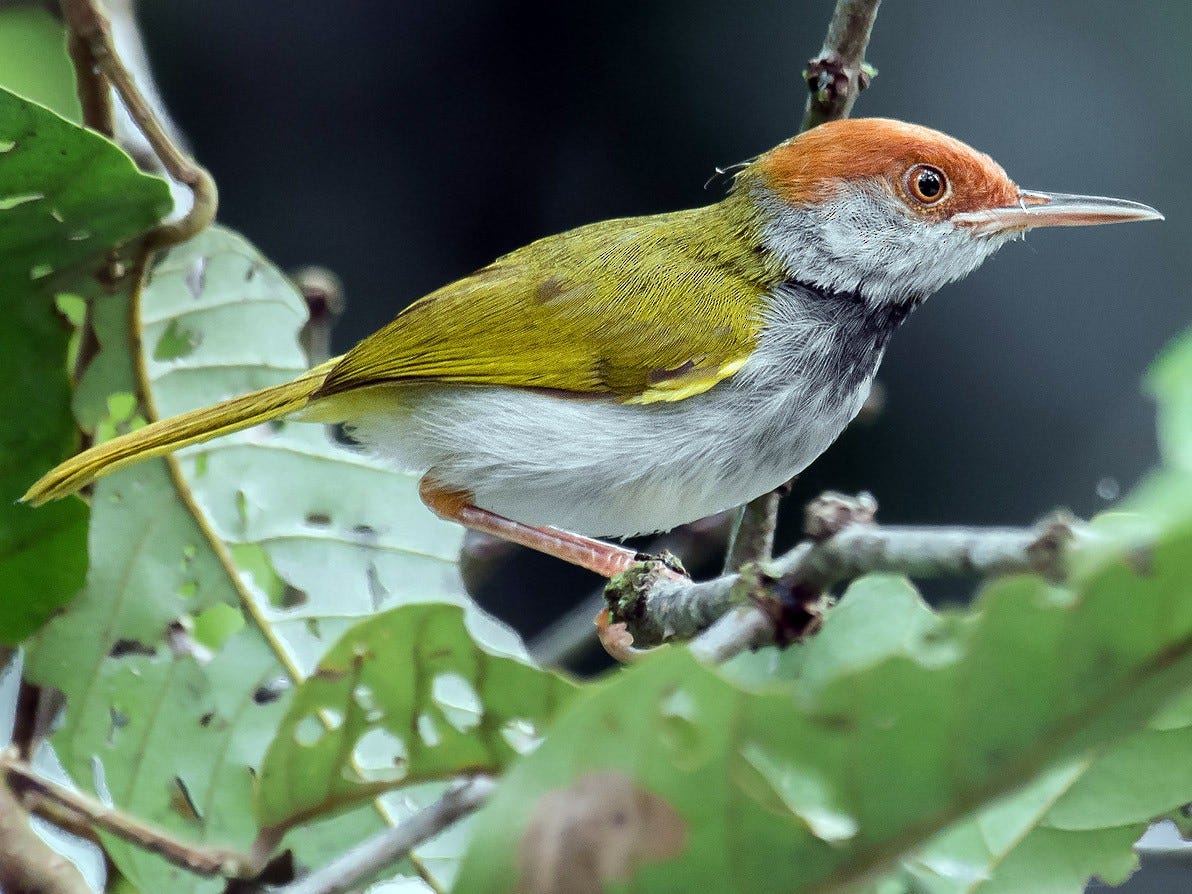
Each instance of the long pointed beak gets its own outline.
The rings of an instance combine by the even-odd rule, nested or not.
[[[963,226],[978,234],[986,234],[1024,230],[1046,226],[1084,226],[1150,220],[1164,220],[1163,215],[1152,207],[1136,202],[1112,198],[1031,191],[1022,190],[1017,205],[954,214],[951,219],[954,224]]]

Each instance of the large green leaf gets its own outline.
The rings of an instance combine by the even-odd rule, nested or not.
[[[1150,820],[1192,800],[1192,717],[1187,698],[1162,712],[1149,726],[1114,745],[1065,763],[1022,790],[987,807],[974,816],[952,826],[906,861],[903,872],[874,889],[882,894],[902,891],[911,894],[1012,894],[1082,894],[1090,877],[1119,884],[1138,866],[1133,847]]]
[[[465,629],[462,611],[455,606],[429,604],[396,608],[352,627],[321,660],[315,673],[299,686],[262,766],[258,791],[258,817],[263,827],[282,830],[310,816],[325,814],[408,784],[471,772],[498,772],[538,736],[542,727],[574,693],[574,685],[556,675],[478,648]]]
[[[980,808],[1000,809],[991,821],[1000,878],[1042,873],[1061,849],[1082,850],[1088,859],[1067,874],[1081,882],[1092,871],[1120,878],[1133,863],[1126,849],[1147,813],[1184,796],[1188,780],[1183,767],[1163,770],[1171,789],[1126,799],[1096,817],[1080,783],[1100,792],[1114,762],[1131,762],[1121,751],[1166,702],[1192,682],[1192,513],[1187,509],[1181,523],[1166,530],[1142,561],[1136,553],[1121,559],[1103,543],[1085,553],[1071,592],[1025,576],[994,582],[981,593],[972,613],[930,617],[898,579],[876,578],[855,583],[803,657],[803,677],[787,692],[740,690],[678,649],[652,659],[577,701],[556,721],[541,748],[515,766],[480,819],[456,891],[538,891],[554,846],[600,878],[580,877],[574,890],[600,890],[595,884],[619,881],[618,891],[845,891],[916,853],[938,834]],[[561,796],[608,779],[610,771],[624,775],[643,803],[662,802],[650,822],[622,808],[614,794],[588,812],[557,807]],[[643,843],[662,833],[682,838],[681,856],[649,850],[647,844],[622,849],[622,860],[583,864],[584,850],[623,841],[628,829]],[[1042,786],[1019,805],[999,799],[1031,783]],[[979,856],[953,842],[953,853],[981,872]],[[573,836],[565,842],[542,836],[547,821]],[[1051,766],[1076,774],[1036,781]],[[1171,754],[1146,741],[1150,755]]]
[[[64,24],[45,9],[28,4],[0,8],[0,84],[3,88],[35,101],[72,121],[80,121],[81,114],[73,68],[66,50],[66,34]]]
[[[353,624],[377,611],[420,600],[465,603],[454,562],[460,539],[459,529],[435,519],[418,504],[416,482],[337,442],[324,427],[282,423],[191,448],[179,458],[146,462],[98,482],[92,502],[89,576],[83,595],[47,627],[30,651],[29,674],[67,694],[66,720],[53,741],[75,781],[91,789],[106,788],[117,805],[190,839],[246,847],[254,839],[253,778],[291,695],[277,681],[305,679],[326,649]],[[293,377],[306,367],[298,340],[306,309],[292,285],[239,237],[219,228],[169,252],[149,272],[134,308],[119,300],[94,302],[93,315],[101,349],[75,392],[79,423],[101,438],[139,422],[138,417],[169,414]],[[319,863],[337,848],[407,814],[434,792],[394,794],[291,839],[301,862]],[[143,891],[188,892],[217,888],[132,847],[109,841],[108,847],[121,871]],[[516,638],[470,607],[466,613],[472,634],[491,649],[518,652]],[[404,864],[405,873],[450,876],[459,847],[440,862]]]
[[[7,421],[0,430],[0,642],[15,643],[29,634],[81,588],[86,564],[86,507],[74,499],[38,511],[15,502],[34,479],[70,453],[77,439],[71,418],[67,360],[69,328],[54,306],[55,290],[83,287],[83,263],[150,229],[171,207],[166,183],[137,172],[131,160],[114,144],[65,120],[43,107],[0,89],[0,313],[7,322],[0,330],[0,414]],[[72,272],[81,284],[71,286]]]

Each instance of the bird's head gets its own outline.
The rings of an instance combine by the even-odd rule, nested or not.
[[[811,285],[840,292],[858,292],[871,303],[914,303],[973,270],[1001,245],[1035,227],[1087,225],[1163,218],[1156,210],[1138,203],[1115,199],[1041,192],[1019,188],[992,158],[955,139],[925,127],[884,119],[855,119],[830,122],[803,133],[759,157],[737,184],[751,192],[762,213],[761,240],[776,254],[791,277]]]

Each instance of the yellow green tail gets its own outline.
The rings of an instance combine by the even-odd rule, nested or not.
[[[240,430],[292,413],[305,407],[310,397],[322,384],[327,374],[339,359],[335,358],[311,370],[294,381],[256,391],[213,405],[154,422],[136,430],[90,448],[55,467],[32,486],[21,500],[37,505],[72,494],[104,475],[144,460],[164,455],[186,446]]]

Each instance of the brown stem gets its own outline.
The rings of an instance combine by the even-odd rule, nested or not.
[[[72,862],[49,847],[31,828],[28,815],[4,780],[0,777],[0,889],[17,894],[91,894],[91,889]]]
[[[880,0],[838,0],[824,44],[819,55],[809,61],[804,75],[810,91],[804,113],[802,129],[807,130],[824,122],[848,117],[857,96],[868,84],[869,76],[864,67],[864,59]]]
[[[72,32],[68,37],[67,48],[75,71],[76,89],[80,103],[84,125],[111,139],[114,135],[114,113],[109,82],[105,75],[98,69],[97,62],[88,43]]]
[[[123,813],[79,792],[73,791],[38,775],[29,765],[11,756],[0,756],[0,782],[6,777],[14,792],[31,794],[36,802],[49,802],[56,805],[61,811],[46,810],[47,817],[63,825],[63,813],[72,814],[91,828],[100,829],[152,853],[156,853],[174,865],[200,875],[234,878],[249,878],[258,873],[260,867],[246,855],[224,849],[200,847],[179,841],[163,830]]]
[[[115,51],[110,23],[95,0],[60,0],[63,16],[68,28],[72,47],[78,44],[81,48],[72,52],[77,64],[85,55],[92,68],[108,80],[116,91],[129,114],[150,144],[169,176],[192,189],[193,206],[178,222],[160,225],[150,237],[155,245],[169,245],[184,241],[202,230],[214,220],[218,200],[215,184],[209,173],[178,147],[136,84],[134,78]]]

